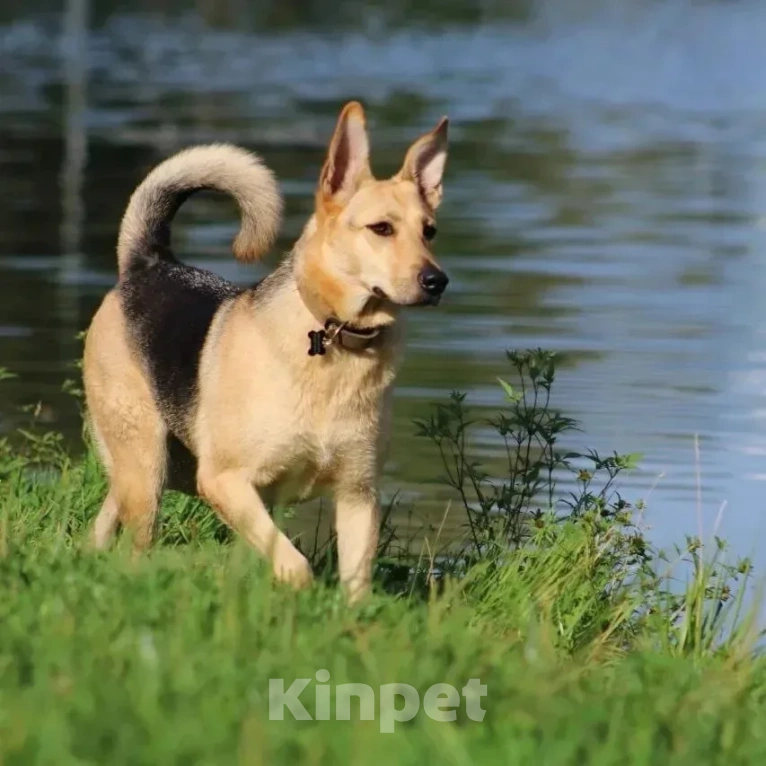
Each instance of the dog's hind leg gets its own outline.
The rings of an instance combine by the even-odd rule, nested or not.
[[[114,493],[110,490],[93,524],[91,532],[91,543],[94,549],[101,550],[107,548],[117,530],[119,523],[119,513],[117,504]]]
[[[260,497],[247,477],[242,472],[233,470],[214,472],[202,464],[198,473],[198,491],[210,504],[225,523],[243,536],[245,540],[261,552],[271,561],[274,573],[278,579],[289,582],[297,587],[305,586],[314,578],[308,561],[295,547],[286,535],[277,528]]]
[[[110,496],[113,496],[119,520],[124,530],[131,536],[134,546],[138,549],[144,549],[152,543],[156,525],[157,515],[165,477],[165,433],[142,435],[140,446],[136,443],[116,457],[111,482]],[[106,501],[102,513],[108,509]]]
[[[141,549],[151,543],[161,493],[164,485],[166,465],[166,429],[143,370],[127,345],[123,315],[115,295],[111,293],[105,300],[96,315],[86,338],[84,361],[84,378],[90,423],[96,446],[109,477],[109,493],[93,526],[90,542],[97,547],[105,547],[115,532],[118,522],[131,534],[135,545]]]
[[[126,424],[122,423],[119,429],[122,439],[106,438],[99,451],[108,455],[104,460],[109,476],[110,490],[92,527],[91,542],[95,548],[106,548],[120,523],[131,537],[135,546],[141,550],[152,543],[159,502],[165,480],[166,448],[165,430],[157,412],[155,417],[144,418],[141,423]],[[114,438],[118,420],[112,419],[108,431]]]

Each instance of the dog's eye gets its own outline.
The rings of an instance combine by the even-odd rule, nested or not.
[[[437,231],[436,227],[431,224],[425,224],[423,228],[423,237],[427,242],[433,240],[436,235]]]
[[[389,222],[383,221],[377,223],[368,225],[367,229],[368,228],[376,234],[380,236],[386,237],[394,235],[394,228]]]

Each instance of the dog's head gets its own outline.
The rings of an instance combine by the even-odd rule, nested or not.
[[[444,117],[434,130],[420,137],[407,151],[402,167],[392,178],[375,180],[369,165],[369,147],[364,111],[359,103],[351,102],[341,111],[320,176],[316,197],[316,209],[303,236],[301,287],[326,314],[364,326],[392,322],[399,307],[438,303],[449,279],[437,264],[430,250],[430,244],[436,233],[435,214],[442,197],[442,178],[447,155],[448,120]]]

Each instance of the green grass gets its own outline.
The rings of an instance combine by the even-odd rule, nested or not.
[[[104,480],[92,455],[70,460],[54,435],[29,436],[0,443],[0,764],[228,764],[365,763],[650,764],[757,764],[766,759],[766,663],[756,651],[755,621],[740,609],[749,563],[725,564],[723,545],[690,539],[670,557],[652,549],[621,498],[593,490],[593,472],[577,476],[583,487],[564,512],[532,512],[528,500],[496,496],[527,521],[497,522],[473,504],[489,485],[467,497],[475,513],[464,544],[436,556],[436,564],[381,552],[376,593],[360,607],[346,607],[329,574],[306,592],[295,593],[272,582],[259,558],[223,531],[203,505],[171,494],[164,503],[159,544],[147,555],[134,558],[123,540],[109,553],[94,554],[81,544],[104,495]],[[433,683],[449,683],[459,691],[473,678],[486,685],[483,721],[471,720],[462,699],[454,722],[435,722],[422,711],[383,734],[378,709],[374,720],[359,720],[358,702],[353,701],[351,720],[269,720],[269,679],[311,678],[324,668],[330,683],[409,684],[422,696]],[[447,457],[449,413],[431,422]],[[315,681],[299,697],[313,718]],[[529,485],[529,465],[512,464]],[[323,572],[331,554],[316,563]],[[470,463],[467,441],[459,446]]]

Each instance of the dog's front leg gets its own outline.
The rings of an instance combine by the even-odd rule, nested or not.
[[[339,572],[340,580],[349,601],[353,603],[365,596],[370,590],[373,560],[377,549],[379,529],[379,504],[377,492],[374,488],[363,488],[340,485],[336,489],[336,516],[335,521],[338,540]]]
[[[277,528],[259,495],[246,475],[237,470],[217,471],[200,469],[198,476],[198,493],[208,501],[224,522],[238,532],[252,545],[269,558],[277,578],[289,582],[297,587],[306,586],[312,579],[311,568],[307,560],[295,547],[286,535]]]

